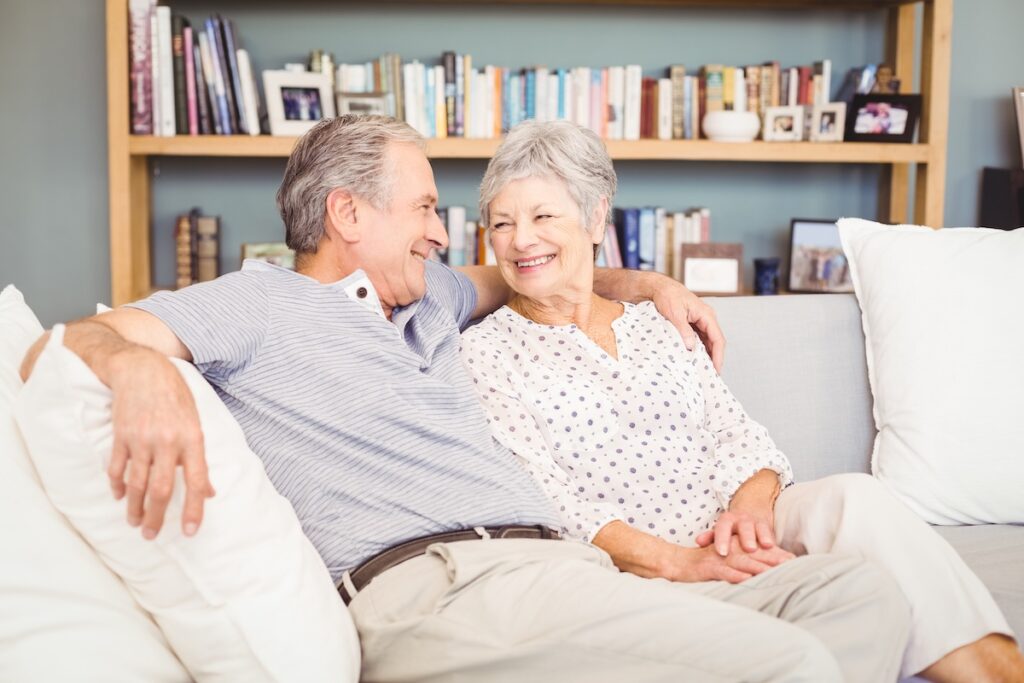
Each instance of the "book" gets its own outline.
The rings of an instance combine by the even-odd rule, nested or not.
[[[193,276],[197,282],[204,282],[216,279],[219,275],[219,249],[220,232],[219,217],[213,216],[197,216],[195,228],[195,240],[196,268]]]
[[[193,281],[191,246],[192,242],[191,231],[191,223],[189,214],[178,215],[175,224],[176,271],[175,287],[179,289],[191,285]]]
[[[159,47],[159,22],[155,6],[150,18],[150,67],[152,124],[152,134],[157,136],[162,135],[162,125],[161,110],[162,90],[160,84],[160,75],[161,71],[160,64],[161,51]]]
[[[229,134],[239,133],[239,122],[237,104],[234,96],[232,76],[225,43],[222,23],[219,15],[215,14],[212,18],[211,42],[210,46],[215,61],[217,74],[221,82],[218,91],[218,95],[223,94],[227,107],[227,126],[230,130]]]
[[[672,81],[668,78],[662,78],[657,81],[657,133],[656,137],[663,140],[668,140],[673,138],[673,86]]]
[[[159,5],[156,10],[159,56],[159,70],[160,124],[159,128],[161,136],[173,137],[176,132],[175,120],[176,116],[174,84],[174,68],[172,52],[171,11],[169,7]]]
[[[206,80],[203,74],[203,66],[197,37],[195,37],[192,48],[193,52],[193,61],[194,77],[199,133],[205,135],[215,133],[211,116],[209,97]]]
[[[466,216],[466,208],[462,206],[449,206],[447,213],[447,227],[449,239],[448,254],[448,265],[453,266],[460,266],[467,265],[465,258]]]
[[[640,269],[639,246],[639,239],[640,233],[639,220],[640,210],[635,208],[620,209],[616,208],[613,212],[615,227],[624,268],[635,269]]]
[[[1011,92],[1014,104],[1017,124],[1019,141],[1022,157],[1022,164],[1024,164],[1024,87],[1014,87]]]
[[[176,13],[172,13],[171,20],[171,48],[174,96],[175,130],[176,134],[188,134],[188,112],[187,105],[183,31],[188,21],[181,15]]]
[[[134,135],[152,135],[154,131],[153,108],[153,73],[151,59],[152,46],[151,41],[153,33],[151,29],[152,19],[155,13],[155,0],[130,0],[129,7],[130,35],[130,78],[131,130]]]
[[[655,212],[654,207],[644,207],[639,210],[639,235],[638,246],[639,268],[643,270],[653,270],[656,262],[656,241],[657,243]]]
[[[456,110],[455,105],[455,101],[457,93],[455,80],[456,78],[455,53],[451,51],[447,51],[442,54],[443,67],[445,74],[445,95],[447,126],[447,136],[452,137],[457,136],[457,129],[455,117]]]
[[[668,68],[669,77],[671,82],[671,115],[672,125],[671,138],[676,139],[683,139],[685,131],[684,119],[685,81],[685,65],[673,65]]]
[[[206,85],[207,97],[212,128],[214,134],[228,134],[228,130],[224,126],[223,122],[227,115],[226,104],[217,95],[216,76],[213,57],[209,45],[209,34],[203,30],[199,34],[200,62],[202,67],[203,79]]]
[[[248,52],[244,49],[238,49],[236,55],[242,92],[242,100],[248,135],[257,137],[260,133],[259,101],[257,88]]]
[[[639,65],[626,65],[625,70],[625,92],[624,115],[624,140],[638,140],[641,136],[641,118],[642,70]]]
[[[224,49],[226,56],[231,88],[236,106],[239,133],[249,133],[249,123],[246,116],[243,95],[243,89],[240,71],[237,61],[237,50],[239,46],[235,33],[233,22],[228,19],[224,19],[217,15],[223,35]]]
[[[712,64],[703,66],[702,71],[705,87],[704,100],[704,113],[723,110],[725,108],[724,93],[724,66],[717,64]]]
[[[222,61],[219,56],[217,30],[211,17],[205,21],[205,41],[201,35],[201,48],[204,66],[209,63],[211,74],[207,77],[211,77],[217,114],[219,133],[229,135],[234,134],[234,128],[233,117],[229,108],[226,91],[226,83],[222,69]]]
[[[187,133],[191,135],[199,135],[198,107],[194,55],[193,33],[191,26],[184,26],[183,31],[183,53],[186,105]]]

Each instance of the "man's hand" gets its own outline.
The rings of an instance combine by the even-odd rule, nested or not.
[[[725,347],[726,342],[718,323],[714,309],[677,281],[665,277],[652,295],[651,299],[660,314],[671,322],[678,330],[688,349],[693,350],[695,344],[694,335],[694,328],[706,346],[716,371],[720,372],[724,361]]]
[[[743,551],[750,553],[759,549],[772,549],[775,545],[772,514],[756,514],[751,512],[730,510],[723,513],[712,528],[698,535],[695,540],[699,547],[704,548],[713,545],[715,551],[721,556],[727,556],[735,540],[739,546]]]
[[[739,583],[792,559],[795,555],[777,547],[767,548],[758,548],[749,553],[740,547],[737,537],[732,535],[728,555],[722,556],[711,547],[695,548],[680,548],[678,553],[679,561],[665,577],[675,581],[692,582],[719,580],[731,583]]]
[[[203,437],[195,404],[190,392],[180,374],[167,359],[155,351],[137,346],[123,351],[110,360],[112,393],[113,449],[108,471],[111,487],[116,500],[127,496],[127,522],[133,526],[141,526],[144,538],[153,539],[159,533],[174,486],[176,470],[179,465],[184,468],[186,489],[182,523],[183,533],[193,536],[202,520],[204,500],[215,493],[208,479],[203,444]]]

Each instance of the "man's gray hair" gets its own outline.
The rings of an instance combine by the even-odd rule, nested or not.
[[[489,205],[510,182],[530,177],[553,177],[563,181],[570,195],[580,210],[580,220],[588,230],[601,197],[606,197],[610,208],[617,188],[617,179],[610,156],[601,140],[593,131],[568,121],[539,122],[527,121],[512,129],[489,163],[480,188],[480,220],[483,225],[490,226]]]
[[[325,232],[326,201],[329,192],[341,187],[369,202],[378,209],[386,210],[392,202],[392,174],[388,167],[387,151],[390,143],[410,143],[425,149],[424,139],[412,127],[391,117],[345,115],[322,121],[300,138],[289,158],[283,179],[276,196],[277,205],[285,226],[287,245],[299,254],[314,254]]]

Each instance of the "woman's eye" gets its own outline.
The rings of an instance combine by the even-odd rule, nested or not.
[[[499,231],[507,230],[511,224],[506,222],[501,222],[492,225],[492,230]]]

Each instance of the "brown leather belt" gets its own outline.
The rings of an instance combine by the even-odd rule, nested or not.
[[[356,592],[360,591],[375,577],[405,561],[424,554],[428,547],[436,543],[447,543],[474,540],[480,540],[484,538],[477,530],[470,529],[446,532],[411,540],[388,549],[371,558],[349,573],[349,577]],[[533,526],[524,526],[511,525],[495,527],[481,527],[491,539],[560,539],[559,533],[543,525]],[[335,585],[346,606],[350,603],[353,597],[346,588],[342,579]]]

